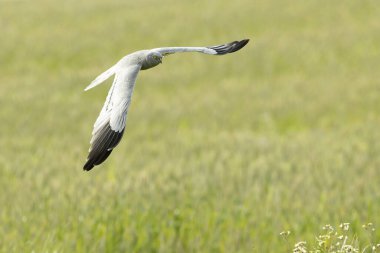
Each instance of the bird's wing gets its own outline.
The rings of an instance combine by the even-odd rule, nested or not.
[[[99,165],[109,156],[113,149],[117,146],[123,135],[126,123],[127,112],[129,107],[137,75],[142,65],[136,64],[137,65],[132,65],[122,68],[116,70],[114,81],[109,91],[104,105],[94,125],[92,133],[91,146],[89,150],[89,154],[86,162],[84,166],[84,170],[91,170],[95,165]]]
[[[231,42],[226,44],[214,46],[204,47],[165,47],[152,49],[152,51],[154,51],[158,52],[164,56],[167,55],[179,52],[197,52],[214,55],[222,55],[240,50],[242,48],[249,42],[249,39],[243,39],[245,40]]]
[[[86,87],[85,90],[86,91],[100,84],[106,80],[114,74],[115,74],[116,70],[117,70],[117,66],[115,65],[113,66],[101,74],[92,81],[91,84]]]

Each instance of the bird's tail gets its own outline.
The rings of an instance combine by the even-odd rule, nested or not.
[[[101,74],[97,77],[96,78],[96,79],[91,82],[91,84],[86,87],[85,90],[86,91],[100,84],[106,80],[114,74],[115,74],[116,70],[116,65],[113,66]]]

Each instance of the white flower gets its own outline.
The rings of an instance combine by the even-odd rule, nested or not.
[[[280,231],[280,236],[285,236],[283,237],[289,236],[291,232],[289,231],[282,231],[281,233]]]
[[[321,228],[324,230],[329,230],[333,231],[335,229],[329,224],[327,224]]]
[[[344,245],[342,248],[342,252],[348,253],[352,253],[359,252],[358,249],[357,249],[350,245]]]
[[[349,229],[350,223],[341,223],[340,226],[340,228],[344,230],[344,231],[348,231]]]
[[[293,253],[307,253],[306,243],[305,241],[301,241],[297,243],[296,243],[293,250]]]

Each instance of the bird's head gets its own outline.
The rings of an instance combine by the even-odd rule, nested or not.
[[[151,52],[148,56],[148,60],[153,63],[157,65],[163,62],[162,61],[163,56],[158,52]]]
[[[161,63],[162,63],[162,59],[163,57],[159,52],[151,51],[145,57],[145,58],[142,63],[142,70],[148,69],[156,66]]]

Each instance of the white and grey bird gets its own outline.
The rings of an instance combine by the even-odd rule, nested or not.
[[[87,160],[83,168],[85,170],[90,170],[95,166],[104,162],[121,140],[125,129],[127,114],[135,84],[137,76],[140,70],[144,70],[155,67],[162,62],[162,58],[167,55],[179,52],[198,52],[211,55],[222,55],[237,51],[244,47],[249,42],[248,38],[240,41],[236,41],[221,45],[206,47],[165,47],[138,51],[130,54],[124,57],[113,66],[97,77],[85,90],[86,91],[100,84],[113,75],[115,75],[113,83],[109,91],[104,105],[94,125],[89,153]]]

